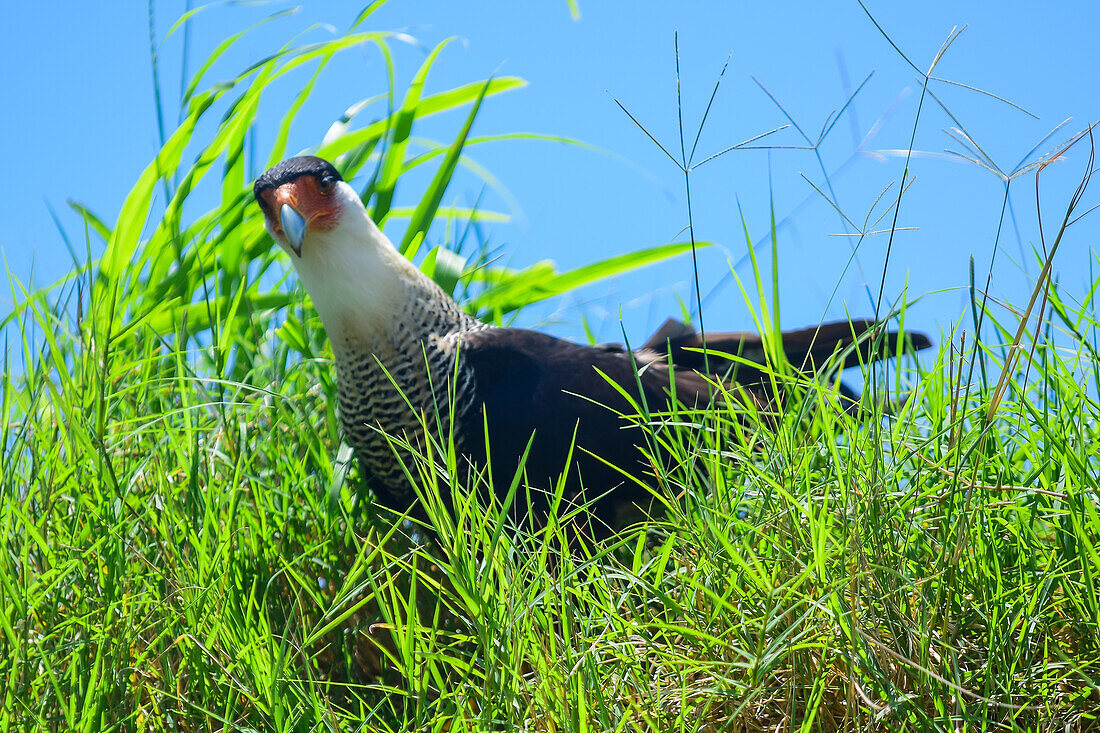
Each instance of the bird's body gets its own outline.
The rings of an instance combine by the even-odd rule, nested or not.
[[[422,447],[425,430],[444,445],[452,438],[464,472],[485,468],[497,492],[507,491],[521,463],[536,505],[540,491],[551,491],[564,473],[566,502],[594,500],[595,518],[612,526],[621,510],[648,501],[646,484],[653,471],[640,447],[647,445],[643,429],[623,416],[666,412],[673,404],[693,407],[708,402],[718,381],[729,379],[734,363],[715,354],[706,359],[698,350],[703,340],[689,327],[670,320],[641,348],[632,352],[619,347],[580,345],[530,330],[490,327],[463,312],[447,294],[396,251],[371,220],[356,193],[325,160],[305,157],[286,160],[256,181],[255,194],[274,239],[294,256],[292,261],[327,330],[336,360],[340,415],[348,442],[356,451],[365,475],[382,503],[401,511],[415,506],[415,493],[404,471],[410,459],[401,442]],[[873,322],[839,322],[784,335],[783,345],[791,364],[810,370],[824,364],[836,351],[859,343],[861,348],[849,350],[853,363],[885,355],[860,340]],[[762,340],[753,334],[708,334],[707,348],[763,364]],[[739,365],[737,382],[759,384],[760,373]],[[916,334],[908,340],[917,349],[928,343]]]

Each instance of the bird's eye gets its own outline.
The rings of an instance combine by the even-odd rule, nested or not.
[[[335,179],[333,176],[327,175],[320,178],[319,185],[320,191],[324,194],[328,194],[332,192],[335,183]]]

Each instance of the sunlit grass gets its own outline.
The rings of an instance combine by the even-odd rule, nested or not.
[[[1062,297],[1044,266],[1029,319],[973,300],[984,338],[943,333],[937,350],[888,374],[869,372],[862,415],[838,409],[835,385],[804,381],[777,357],[769,372],[784,398],[776,414],[747,419],[745,402],[717,385],[714,409],[662,417],[675,428],[654,431],[682,460],[657,478],[662,513],[598,545],[575,541],[570,517],[552,516],[545,527],[516,527],[492,493],[457,485],[439,468],[455,458],[446,444],[407,468],[431,520],[430,531],[374,508],[340,444],[331,356],[315,314],[300,292],[271,274],[284,270],[249,199],[244,155],[260,95],[280,74],[365,42],[385,48],[387,36],[357,28],[331,43],[286,48],[225,84],[202,91],[205,64],[188,92],[184,121],[131,192],[115,226],[89,216],[84,252],[101,236],[107,252],[53,287],[26,293],[12,280],[18,306],[6,322],[0,469],[0,728],[66,730],[1087,730],[1100,710],[1100,517],[1097,510],[1100,369],[1094,287],[1078,305]],[[501,76],[430,96],[395,88],[341,120],[317,147],[358,184],[375,217],[408,217],[403,249],[481,318],[500,321],[533,302],[688,249],[691,243],[668,245],[561,274],[546,263],[516,272],[459,249],[442,219],[496,216],[447,208],[444,197],[466,146],[498,141],[470,137],[481,104],[523,82]],[[456,110],[455,138],[414,155],[409,135],[417,119]],[[753,260],[754,281],[743,288],[763,332],[779,331],[775,289]],[[393,194],[410,168],[424,164],[436,171],[413,207],[395,207]],[[215,209],[185,216],[183,205],[208,175],[222,195]],[[283,122],[269,161],[283,157],[293,107]],[[206,114],[221,120],[209,140],[191,137]],[[1078,195],[1057,233],[1068,232]]]

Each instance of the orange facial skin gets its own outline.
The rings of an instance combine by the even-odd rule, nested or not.
[[[271,231],[280,236],[284,234],[278,213],[284,204],[288,204],[302,216],[307,223],[307,231],[327,231],[333,229],[339,224],[342,206],[334,195],[335,184],[331,184],[326,192],[317,177],[310,175],[303,175],[293,181],[262,193],[264,213]]]

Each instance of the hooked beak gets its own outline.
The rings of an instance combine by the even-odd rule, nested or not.
[[[280,209],[280,221],[285,238],[296,256],[301,257],[302,244],[307,227],[307,221],[289,204],[284,203]]]

